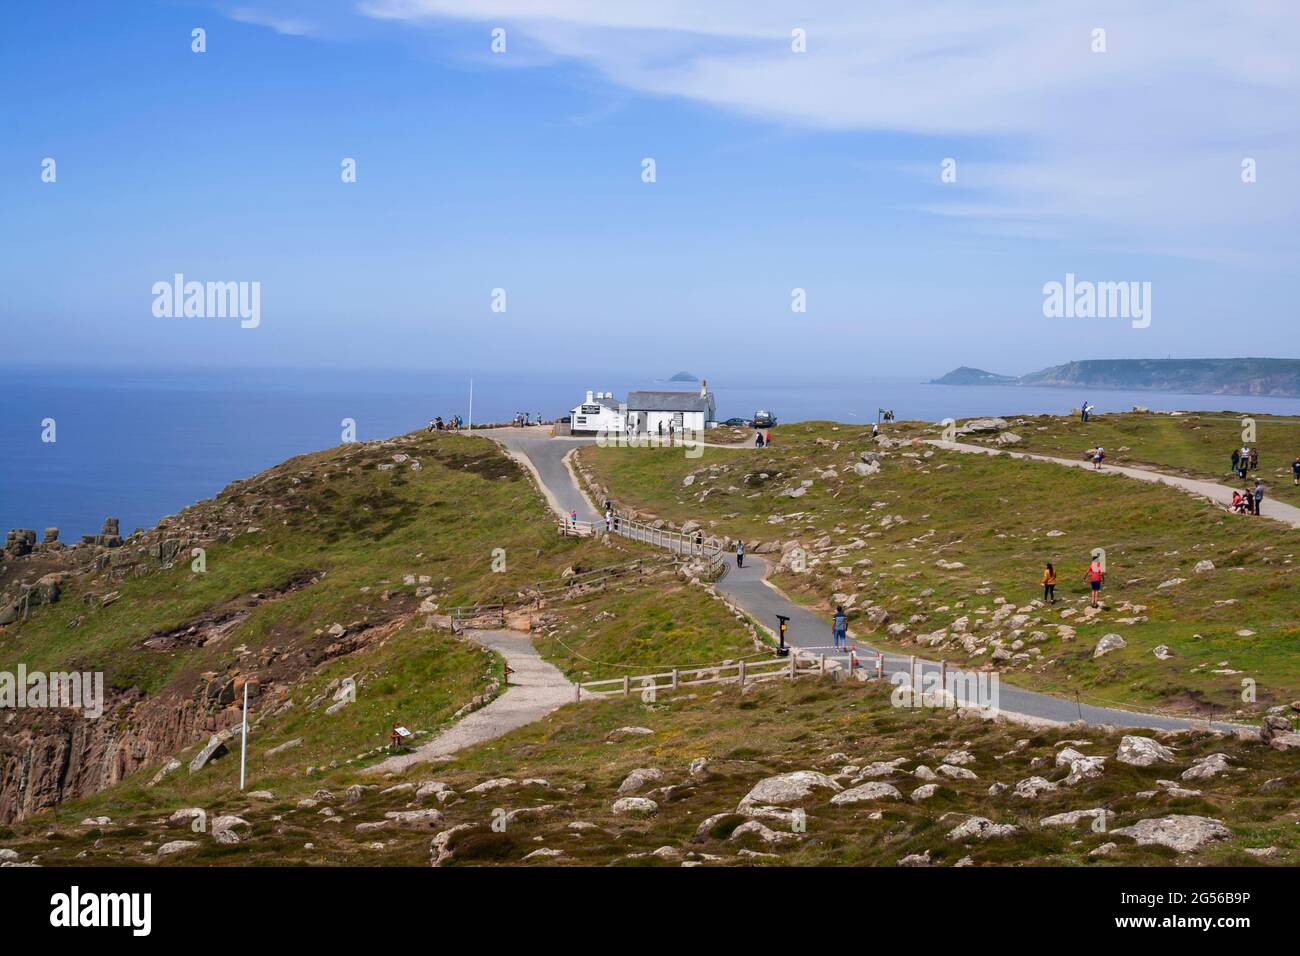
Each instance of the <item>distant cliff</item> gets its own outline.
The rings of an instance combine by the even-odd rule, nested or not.
[[[1092,360],[1074,361],[1018,377],[1001,375],[963,366],[930,383],[947,385],[1006,385],[1172,391],[1190,393],[1300,397],[1300,359],[1240,358],[1236,359]]]

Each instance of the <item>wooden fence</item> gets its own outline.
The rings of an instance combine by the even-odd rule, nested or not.
[[[794,679],[799,676],[818,675],[826,673],[827,659],[824,655],[815,658],[792,651],[787,657],[777,657],[754,661],[741,660],[734,663],[687,669],[676,668],[656,673],[583,682],[575,685],[575,700],[580,701],[585,695],[589,698],[627,697],[634,693],[644,696],[654,694],[661,690],[675,690],[684,687],[723,683],[735,683],[742,687],[748,683],[781,678]]]

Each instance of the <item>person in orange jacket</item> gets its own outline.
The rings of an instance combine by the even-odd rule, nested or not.
[[[1043,601],[1050,603],[1056,603],[1054,592],[1057,580],[1057,576],[1052,563],[1048,562],[1045,567],[1041,581],[1044,591]]]
[[[1094,557],[1089,566],[1085,576],[1091,587],[1091,606],[1097,607],[1099,603],[1099,596],[1105,574],[1100,558]]]

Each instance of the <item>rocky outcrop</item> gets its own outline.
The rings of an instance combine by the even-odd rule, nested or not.
[[[1142,820],[1135,824],[1111,831],[1113,835],[1130,837],[1139,845],[1162,845],[1181,853],[1194,852],[1212,841],[1227,838],[1232,834],[1221,822],[1207,817],[1191,815],[1172,815],[1165,817]]]

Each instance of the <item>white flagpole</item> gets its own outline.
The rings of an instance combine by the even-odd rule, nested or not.
[[[248,685],[246,680],[243,690],[243,717],[241,747],[240,791],[244,790],[245,782],[247,731]]]
[[[470,382],[469,405],[469,409],[467,425],[467,431],[472,431],[473,399],[473,379],[471,378]]]

